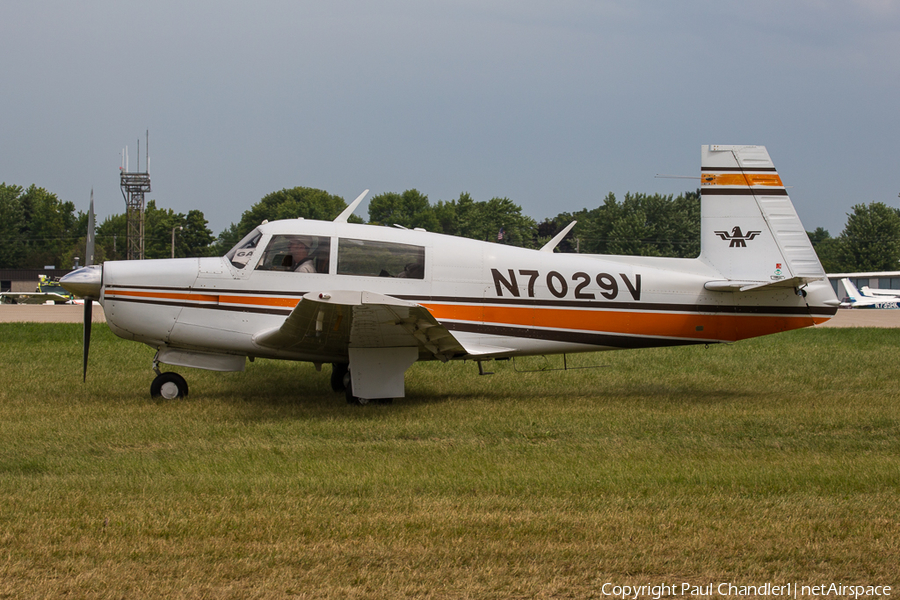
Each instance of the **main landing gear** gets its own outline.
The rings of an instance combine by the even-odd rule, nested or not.
[[[351,372],[349,370],[349,365],[341,363],[334,363],[332,366],[331,381],[331,386],[334,392],[344,392],[348,404],[364,406],[374,402],[380,404],[391,404],[394,399],[388,398],[372,400],[372,399],[358,397],[353,394],[353,388]]]
[[[331,380],[332,384],[332,389],[336,392],[344,392],[348,404],[361,405],[366,405],[370,402],[369,399],[357,397],[353,393],[352,377],[347,364],[334,364],[333,367]]]
[[[159,369],[159,362],[154,360],[153,369],[157,375],[151,384],[150,392],[152,398],[177,399],[182,399],[188,395],[188,385],[185,379],[179,374],[172,372],[161,372]]]
[[[157,375],[151,384],[150,392],[152,398],[176,399],[185,398],[188,394],[188,386],[186,380],[178,374],[173,372],[165,372]]]

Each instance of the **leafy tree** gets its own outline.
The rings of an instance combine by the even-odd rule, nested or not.
[[[106,260],[122,260],[126,258],[127,251],[126,228],[126,215],[123,213],[107,216],[102,223],[97,226],[95,237],[95,262],[99,264]]]
[[[87,260],[86,253],[86,241],[88,214],[79,210],[75,219],[74,234],[79,236],[69,242],[68,249],[63,253],[60,264],[75,267],[76,263],[81,266],[85,265]],[[96,259],[97,252],[95,247],[95,263],[99,264],[100,261]]]
[[[525,247],[534,247],[536,243],[535,237],[537,228],[535,221],[521,213],[522,208],[507,198],[495,197],[486,202],[475,202],[467,207],[465,219],[460,218],[460,235],[471,238],[487,241],[497,241],[508,244]]]
[[[71,265],[60,264],[61,260],[71,244],[77,239],[75,208],[74,203],[60,201],[55,194],[33,185],[21,196],[25,219],[25,236],[28,242],[29,250],[26,256],[26,267],[36,268],[52,264],[63,269]]]
[[[610,241],[614,240],[612,230],[616,222],[622,218],[622,210],[614,194],[610,192],[604,199],[602,204],[595,209],[583,211],[584,219],[579,219],[579,223],[576,227],[576,233],[583,238],[582,251],[588,253],[597,254],[612,253],[609,249]]]
[[[214,255],[224,255],[242,239],[240,232],[239,225],[235,223],[231,223],[229,227],[222,231],[217,238],[213,246],[214,250]]]
[[[202,211],[194,209],[189,211],[183,218],[184,224],[180,242],[176,239],[176,256],[214,256],[216,248],[212,243],[216,240],[208,226],[208,222]]]
[[[439,232],[486,241],[497,241],[508,244],[526,247],[534,247],[536,243],[537,225],[533,219],[522,214],[520,207],[509,199],[496,197],[486,202],[476,202],[468,193],[462,192],[457,200],[446,202],[440,201],[434,209],[434,214],[439,224]],[[502,230],[502,239],[498,239]]]
[[[507,198],[493,198],[486,202],[475,202],[469,193],[461,193],[458,199],[448,202],[440,201],[434,206],[430,205],[426,196],[413,189],[400,194],[384,193],[372,199],[369,206],[370,222],[387,225],[397,224],[408,228],[421,227],[427,230],[487,241],[495,241],[520,246],[531,247],[535,245],[536,224],[532,218],[522,215],[520,207]]]
[[[264,221],[283,219],[300,218],[326,220],[333,220],[347,207],[347,203],[340,197],[315,188],[297,187],[270,193],[244,212],[238,224],[233,223],[219,235],[212,251],[215,254],[224,254],[247,234]],[[358,217],[352,214],[347,221],[358,223],[364,222]]]
[[[22,186],[8,185],[4,182],[0,187],[0,267],[7,268],[14,268],[23,265],[26,250],[23,232],[25,228],[24,211],[21,200]]]
[[[207,227],[207,222],[201,211],[191,210],[188,214],[176,213],[171,209],[158,209],[154,200],[149,200],[145,209],[145,258],[167,258],[172,256],[172,231],[175,227],[175,257],[209,256],[212,251],[211,245],[215,238]]]
[[[840,237],[840,253],[843,269],[850,271],[890,271],[897,270],[900,263],[900,214],[897,209],[892,208],[880,202],[873,202],[868,205],[858,204],[853,206],[845,227]]]
[[[688,192],[677,197],[627,193],[622,203],[618,202],[614,194],[608,194],[597,209],[585,210],[570,216],[579,221],[575,228],[574,235],[582,240],[582,252],[605,254],[682,257],[696,257],[700,251],[700,192]]]
[[[34,185],[28,188],[2,183],[0,189],[0,265],[9,268],[39,268],[51,264],[60,268],[70,267],[71,263],[66,259],[68,251],[84,230],[79,231],[79,222],[73,203],[60,201],[56,195]]]
[[[577,221],[580,219],[571,213],[564,212],[553,218],[545,218],[542,222],[537,224],[536,232],[538,245],[543,246],[548,242],[564,228],[570,224],[573,220]],[[578,241],[573,229],[563,240],[561,240],[553,251],[565,253],[574,253],[579,250]],[[576,222],[576,229],[578,225]]]
[[[155,200],[149,200],[145,206],[144,223],[144,250],[145,258],[150,259],[171,257],[172,228],[182,227],[175,232],[175,257],[193,257],[214,255],[216,249],[213,243],[215,239],[202,212],[198,210],[190,210],[187,214],[177,213],[168,208],[157,208]],[[95,262],[106,260],[123,260],[126,255],[126,214],[109,215],[96,229],[96,253]]]
[[[456,205],[456,202],[452,201],[447,202],[443,201],[438,201],[438,203],[432,207],[434,215],[438,223],[438,227],[437,231],[447,234],[456,235],[459,227]]]
[[[827,273],[836,273],[842,271],[840,240],[836,238],[832,238],[829,232],[822,227],[818,227],[814,232],[806,232],[818,257],[820,262]]]
[[[390,192],[381,194],[372,198],[369,204],[369,222],[373,224],[392,225],[396,224],[408,228],[423,228],[429,231],[441,231],[441,225],[429,203],[427,196],[414,189],[410,189],[400,194]]]
[[[244,212],[238,226],[241,238],[265,220],[292,219],[300,218],[326,220],[332,220],[336,217],[346,208],[347,204],[341,197],[329,194],[322,190],[303,187],[297,187],[290,189],[284,189],[268,194],[248,210]]]

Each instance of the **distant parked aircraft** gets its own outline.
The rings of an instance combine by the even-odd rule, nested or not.
[[[900,309],[900,296],[885,290],[872,291],[865,285],[862,291],[858,290],[849,278],[842,278],[841,281],[848,295],[841,303],[842,307],[857,308],[896,309]]]

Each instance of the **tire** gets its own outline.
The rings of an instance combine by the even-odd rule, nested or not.
[[[182,399],[188,395],[188,386],[186,380],[178,374],[173,372],[165,372],[157,376],[152,382],[150,391],[152,398],[175,399]]]
[[[343,363],[332,363],[331,382],[331,386],[334,392],[343,392],[346,390],[346,386],[344,382],[344,378],[348,371],[348,365]]]

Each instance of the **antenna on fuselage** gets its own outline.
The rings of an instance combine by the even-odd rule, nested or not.
[[[565,227],[562,231],[555,236],[540,249],[541,252],[545,252],[552,253],[558,244],[561,242],[574,226],[578,221],[572,221],[569,225]]]
[[[369,192],[369,189],[366,189],[341,213],[334,220],[335,223],[346,223],[349,217]]]

